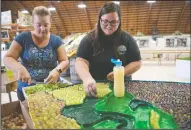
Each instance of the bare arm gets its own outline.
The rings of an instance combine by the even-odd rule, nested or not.
[[[24,67],[24,66],[17,62],[17,61],[22,50],[22,47],[15,41],[13,41],[10,47],[5,55],[3,59],[3,61],[6,66],[7,67],[14,71],[20,70],[19,69]]]
[[[134,73],[140,69],[141,67],[141,59],[140,61],[136,61],[132,62],[125,66],[125,75],[128,76]]]
[[[83,82],[88,78],[92,78],[92,77],[89,71],[89,62],[86,60],[82,58],[78,58],[80,57],[76,58],[75,67],[75,69],[78,75]]]
[[[89,62],[86,60],[82,58],[78,58],[80,57],[76,58],[75,67],[75,69],[78,75],[83,82],[83,85],[88,96],[93,96],[95,97],[97,92],[96,89],[96,82],[91,75],[89,71]]]
[[[3,61],[5,65],[6,66],[15,72],[19,71],[17,72],[19,72],[19,77],[18,75],[19,80],[21,80],[23,82],[28,82],[29,84],[31,83],[31,79],[30,75],[25,67],[17,61],[20,56],[20,54],[22,50],[22,48],[19,43],[18,43],[14,40],[11,45],[4,57],[3,60]]]
[[[65,49],[63,45],[59,47],[57,51],[58,59],[59,64],[58,65],[56,68],[60,69],[59,68],[63,71],[62,72],[66,71],[69,66],[69,62]]]
[[[135,61],[130,63],[124,67],[124,75],[127,76],[131,75],[137,71],[141,68],[141,61]],[[111,72],[107,75],[107,79],[113,81],[114,81],[114,76],[113,71]]]
[[[56,68],[51,71],[49,75],[46,79],[47,84],[48,83],[52,83],[57,82],[58,78],[59,78],[59,74],[57,70],[55,69],[61,69],[63,73],[65,71],[66,71],[69,66],[69,61],[67,56],[66,53],[65,49],[63,45],[61,45],[57,50],[58,61],[59,63]]]

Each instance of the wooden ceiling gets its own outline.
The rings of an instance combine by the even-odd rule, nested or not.
[[[122,29],[127,31],[134,35],[139,31],[147,35],[152,34],[152,28],[156,25],[160,34],[171,34],[178,30],[183,33],[187,33],[190,34],[190,1],[157,1],[151,4],[144,1],[120,1],[120,5],[122,13]],[[15,22],[18,17],[18,10],[20,11],[24,9],[28,10],[31,13],[34,7],[41,5],[48,7],[52,6],[56,7],[56,11],[52,12],[52,23],[51,32],[55,34],[59,35],[63,37],[72,33],[81,32],[86,32],[94,28],[96,24],[99,10],[103,5],[106,1],[83,1],[83,3],[87,5],[87,9],[81,9],[76,6],[82,1],[59,1],[61,2],[55,1],[7,1],[3,0],[5,1],[1,1],[1,11],[11,10],[12,14],[12,21]]]

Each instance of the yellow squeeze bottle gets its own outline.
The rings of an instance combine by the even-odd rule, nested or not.
[[[122,63],[119,59],[117,60],[111,59],[112,60],[110,61],[116,65],[113,69],[114,75],[114,95],[117,97],[123,97],[125,93],[124,80],[124,66],[123,68]]]

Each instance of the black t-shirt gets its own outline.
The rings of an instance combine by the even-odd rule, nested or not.
[[[89,69],[92,76],[95,80],[105,80],[107,75],[108,74],[113,71],[113,67],[116,66],[110,61],[111,59],[112,58],[121,60],[123,64],[123,66],[125,66],[131,62],[141,60],[140,52],[135,40],[134,40],[132,36],[130,36],[127,32],[121,31],[123,32],[119,35],[106,36],[102,36],[100,41],[99,42],[101,46],[101,50],[100,48],[99,51],[94,51],[93,45],[94,45],[88,37],[88,33],[81,41],[77,52],[77,57],[83,58],[89,61]]]

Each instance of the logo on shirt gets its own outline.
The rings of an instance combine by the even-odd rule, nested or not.
[[[126,46],[122,45],[120,45],[117,49],[118,54],[120,55],[124,55],[127,49]]]

